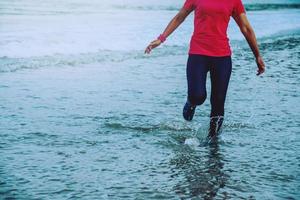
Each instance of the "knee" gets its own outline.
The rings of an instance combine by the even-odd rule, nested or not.
[[[207,95],[205,94],[201,94],[203,95],[189,95],[189,99],[190,103],[194,104],[195,105],[199,105],[203,104],[205,100]]]

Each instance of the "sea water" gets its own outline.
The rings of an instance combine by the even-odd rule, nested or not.
[[[217,141],[210,144],[205,143],[209,119],[210,107],[209,101],[210,87],[209,75],[207,82],[208,98],[203,105],[198,106],[193,122],[185,122],[182,117],[182,109],[186,99],[187,85],[185,72],[189,42],[193,29],[193,15],[189,16],[167,41],[150,55],[142,54],[147,44],[158,36],[183,4],[182,0],[147,0],[89,0],[42,0],[0,0],[0,199],[260,199],[299,199],[300,179],[299,132],[300,120],[300,68],[300,4],[298,0],[244,1],[248,17],[255,31],[266,66],[265,74],[257,78],[255,61],[246,41],[232,19],[228,31],[233,52],[233,70],[226,100],[223,130]]]

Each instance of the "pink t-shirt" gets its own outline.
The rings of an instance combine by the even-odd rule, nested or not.
[[[229,44],[229,40],[227,36],[227,30],[229,22],[231,16],[238,16],[242,13],[245,13],[245,9],[243,5],[241,0],[186,0],[183,7],[187,10],[195,10],[194,25],[194,31],[193,35],[191,39],[189,53],[192,54],[198,54],[212,56],[226,56],[231,55],[231,49]]]

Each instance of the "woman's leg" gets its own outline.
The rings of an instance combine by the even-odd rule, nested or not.
[[[207,95],[206,90],[206,81],[207,73],[209,69],[208,57],[206,56],[190,54],[188,59],[186,71],[188,87],[188,99],[191,104],[195,105],[199,105],[203,104],[205,100]]]
[[[210,118],[211,116],[210,125],[210,133],[208,133],[212,136],[216,134],[220,129],[222,125],[224,117],[224,108],[226,96],[227,91],[230,78],[232,69],[232,63],[231,56],[226,56],[224,57],[213,57],[212,60],[212,65],[210,69],[211,83],[211,100],[210,98],[211,106],[211,111]]]
[[[186,71],[188,87],[188,96],[187,101],[183,109],[183,116],[185,120],[191,121],[193,118],[195,110],[197,105],[202,105],[205,100],[207,95],[206,92],[206,81],[207,73],[209,69],[208,61],[208,57],[207,56],[197,55],[190,54],[188,59]]]

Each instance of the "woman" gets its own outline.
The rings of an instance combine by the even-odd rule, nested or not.
[[[227,36],[227,28],[229,23],[230,17],[233,17],[247,41],[255,57],[258,69],[257,75],[262,74],[265,70],[265,65],[258,48],[255,34],[247,18],[245,10],[241,0],[186,0],[183,6],[179,12],[170,22],[163,33],[155,40],[150,43],[144,52],[149,54],[151,50],[155,48],[165,41],[168,36],[179,26],[192,11],[195,11],[194,26],[194,32],[190,43],[189,54],[186,71],[187,76],[188,90],[187,101],[183,109],[183,116],[186,120],[191,121],[195,112],[196,106],[203,104],[207,96],[206,89],[206,80],[207,72],[210,71],[211,83],[211,95],[210,99],[211,105],[209,136],[215,136],[219,131],[224,119],[224,106],[227,90],[232,68],[231,53],[231,49],[229,45],[229,40]]]

